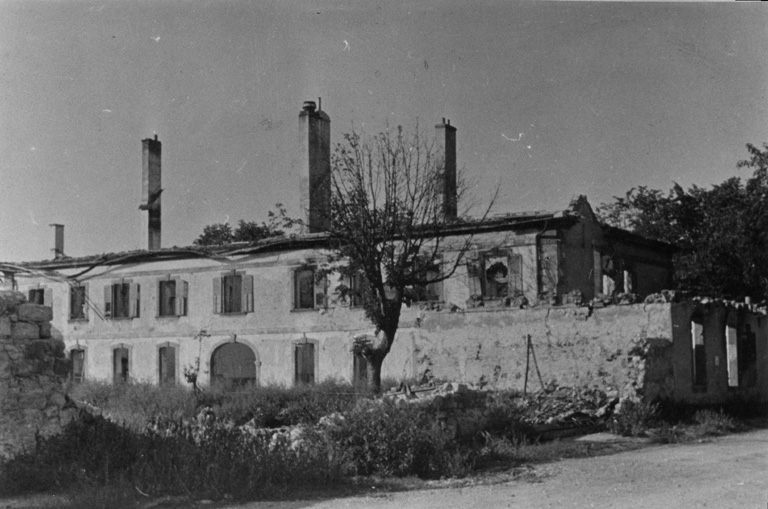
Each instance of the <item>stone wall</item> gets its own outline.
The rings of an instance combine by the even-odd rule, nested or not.
[[[595,387],[621,397],[647,399],[674,397],[674,377],[672,361],[673,332],[670,304],[640,304],[592,309],[582,307],[559,307],[518,310],[505,309],[446,313],[425,312],[414,333],[416,377],[422,379],[432,377],[445,380],[455,380],[499,388],[523,390],[527,384],[528,391],[538,390],[545,386]]]
[[[51,307],[27,303],[23,294],[13,291],[0,291],[0,458],[6,458],[34,446],[36,434],[46,436],[57,432],[75,415],[76,409],[68,409],[65,383],[70,367],[64,353],[64,344],[51,328]]]

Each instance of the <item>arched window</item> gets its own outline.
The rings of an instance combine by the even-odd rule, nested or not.
[[[250,383],[257,383],[256,356],[253,350],[248,346],[242,343],[229,342],[220,346],[213,351],[211,358],[211,383],[222,382],[231,383],[237,385],[244,385]]]

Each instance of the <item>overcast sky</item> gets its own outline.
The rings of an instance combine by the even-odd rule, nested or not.
[[[139,209],[141,186],[141,139],[157,134],[163,145],[163,247],[190,245],[207,223],[261,219],[280,201],[298,217],[298,179],[290,165],[302,101],[322,99],[322,107],[331,116],[333,143],[352,128],[374,133],[388,124],[412,128],[417,121],[431,135],[435,124],[444,116],[457,128],[458,164],[477,180],[476,199],[484,200],[500,185],[498,212],[564,208],[573,195],[586,194],[594,207],[641,184],[666,190],[674,183],[706,186],[746,173],[735,165],[747,156],[744,144],[768,142],[768,7],[760,3],[476,2],[452,1],[385,2],[373,1],[253,2],[127,1],[119,2],[0,1],[0,261],[42,260],[52,258],[53,222],[66,224],[66,254],[76,256],[145,248],[144,215]]]

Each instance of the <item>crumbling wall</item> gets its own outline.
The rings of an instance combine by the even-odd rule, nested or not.
[[[532,390],[556,386],[593,387],[623,397],[651,400],[658,397],[673,397],[674,377],[672,366],[672,329],[670,304],[639,304],[593,309],[582,307],[553,307],[549,308],[476,310],[452,313],[440,312],[424,312],[415,334],[416,378],[454,380],[505,389]]]
[[[27,303],[23,294],[13,291],[0,291],[0,458],[6,458],[34,446],[36,434],[49,435],[58,432],[74,415],[75,410],[67,408],[65,380],[69,370],[69,363],[64,356],[64,345],[60,338],[55,338],[50,323],[52,313],[50,307]]]

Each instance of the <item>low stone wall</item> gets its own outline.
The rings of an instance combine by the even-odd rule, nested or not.
[[[417,379],[449,379],[495,388],[533,391],[557,386],[572,387],[594,387],[606,393],[624,398],[649,400],[674,396],[674,375],[672,367],[673,330],[670,309],[671,303],[615,306],[596,309],[572,306],[519,310],[503,309],[450,313],[425,311],[413,333]]]
[[[44,436],[56,433],[77,413],[75,408],[68,408],[65,381],[71,368],[65,356],[63,341],[53,337],[50,321],[52,316],[51,308],[28,303],[23,294],[13,291],[0,291],[0,458],[7,458],[34,447],[36,434]]]

